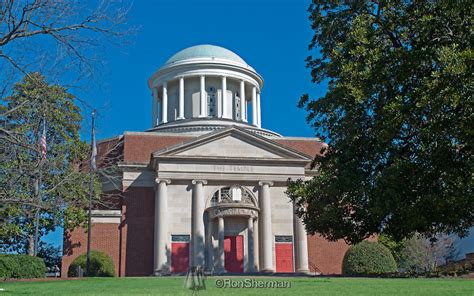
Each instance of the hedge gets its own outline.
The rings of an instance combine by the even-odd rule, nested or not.
[[[378,243],[373,242],[364,241],[349,248],[344,257],[343,264],[343,273],[347,275],[380,275],[388,273],[393,273],[397,272],[397,266],[393,256],[388,248]]]
[[[27,255],[13,254],[0,254],[0,278],[45,278],[46,267],[44,261],[40,258]]]
[[[115,277],[115,270],[114,265],[112,260],[109,256],[102,252],[92,250],[90,257],[90,275],[87,276],[98,277]],[[85,275],[86,270],[86,266],[87,254],[83,253],[74,260],[69,267],[68,272],[68,277],[77,277],[78,275],[77,270],[79,265],[83,270]]]

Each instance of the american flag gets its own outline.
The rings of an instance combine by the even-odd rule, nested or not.
[[[41,136],[40,140],[40,144],[41,160],[44,161],[46,160],[47,149],[46,138],[46,131],[45,120],[43,120],[43,127]]]

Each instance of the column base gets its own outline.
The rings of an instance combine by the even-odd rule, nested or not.
[[[160,124],[166,124],[168,122],[166,121],[162,121],[158,124],[162,125]]]
[[[172,273],[167,270],[158,270],[160,271],[155,271],[153,274],[153,276],[170,276],[171,274]]]
[[[228,272],[224,269],[217,269],[219,270],[214,270],[214,274],[221,275],[226,273]]]
[[[307,274],[311,272],[310,271],[309,269],[298,269],[294,272],[299,273]]]
[[[198,118],[206,118],[209,116],[205,115],[199,115]]]
[[[184,117],[177,117],[176,120],[183,120],[186,118]]]

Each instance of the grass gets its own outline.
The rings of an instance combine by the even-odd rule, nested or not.
[[[246,277],[208,277],[206,281],[206,290],[200,291],[197,295],[270,295],[274,296],[281,295],[420,295],[474,295],[474,280],[466,279],[404,279],[350,278],[284,278],[278,277],[272,278],[254,277],[249,279],[256,281],[290,281],[291,288],[216,288],[217,281],[224,280],[236,282],[243,281]],[[59,280],[35,282],[0,282],[0,296],[5,295],[175,295],[191,295],[191,292],[183,287],[184,277],[171,277],[155,278],[94,278],[75,280]]]

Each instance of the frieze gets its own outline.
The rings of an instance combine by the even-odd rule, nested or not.
[[[229,207],[223,208],[215,207],[208,210],[210,218],[222,217],[231,216],[243,216],[255,218],[258,217],[258,211],[255,209],[248,208],[232,207],[233,208]]]
[[[219,172],[245,172],[249,173],[253,172],[253,167],[251,166],[245,166],[223,165],[214,165],[213,167],[214,171]]]

